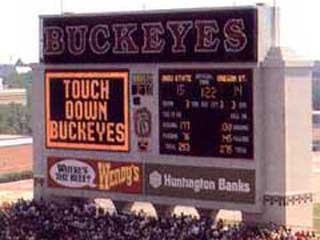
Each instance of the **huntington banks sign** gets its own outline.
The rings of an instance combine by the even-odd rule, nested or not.
[[[189,61],[210,62],[257,62],[257,9],[253,8],[240,9],[204,10],[162,13],[134,13],[128,14],[68,16],[46,17],[41,20],[42,37],[41,63],[105,63],[128,62],[185,62]]]

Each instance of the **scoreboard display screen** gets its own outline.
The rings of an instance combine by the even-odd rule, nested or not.
[[[129,151],[129,119],[128,100],[129,96],[128,89],[128,71],[84,71],[80,70],[76,71],[65,70],[53,71],[50,70],[45,72],[46,84],[46,139],[47,147],[52,148],[62,148],[86,150],[94,150],[121,151],[125,152]]]
[[[174,69],[161,69],[159,72],[159,106],[160,154],[167,154],[206,157],[237,158],[253,159],[253,83],[253,73],[251,69]]]

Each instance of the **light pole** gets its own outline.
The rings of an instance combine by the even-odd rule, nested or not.
[[[60,0],[60,13],[63,14],[63,0]]]
[[[277,4],[277,0],[273,0],[273,21],[274,37],[274,41],[273,46],[278,47],[280,44],[280,10]]]

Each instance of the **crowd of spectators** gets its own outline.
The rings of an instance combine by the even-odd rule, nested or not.
[[[20,201],[0,212],[0,239],[3,240],[309,240],[320,239],[316,237],[314,233],[306,232],[295,232],[283,227],[278,227],[271,225],[267,227],[257,226],[250,226],[245,224],[229,225],[224,224],[221,220],[215,222],[209,218],[203,218],[197,219],[190,216],[161,216],[157,218],[146,215],[142,213],[137,214],[129,213],[111,213],[93,204],[72,204],[68,207],[52,203],[39,202],[18,200]]]

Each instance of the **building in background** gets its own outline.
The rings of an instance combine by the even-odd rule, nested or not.
[[[15,71],[19,74],[24,74],[30,72],[32,70],[31,67],[27,64],[23,63],[21,59],[20,60],[19,58],[15,64]]]
[[[8,104],[12,103],[26,105],[27,103],[27,90],[25,86],[29,83],[24,83],[25,79],[22,76],[32,71],[29,65],[23,63],[21,59],[18,59],[15,64],[6,64],[0,65],[0,105]]]
[[[18,104],[26,105],[27,103],[27,93],[26,89],[6,89],[0,88],[0,105],[13,103]],[[1,84],[0,82],[0,87],[3,86],[2,82]],[[1,79],[0,81],[1,83]]]

